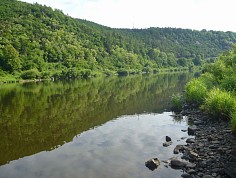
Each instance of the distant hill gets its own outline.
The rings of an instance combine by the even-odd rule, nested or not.
[[[116,73],[123,74],[141,72],[148,72],[157,71],[163,68],[172,68],[191,67],[211,61],[222,52],[231,48],[233,43],[236,43],[236,33],[230,32],[200,31],[184,29],[166,28],[132,29],[114,29],[84,20],[71,18],[59,10],[37,4],[30,4],[13,0],[0,0],[0,78],[10,74],[14,76],[26,79],[33,78],[64,77],[69,78],[88,77],[104,73],[108,75]]]

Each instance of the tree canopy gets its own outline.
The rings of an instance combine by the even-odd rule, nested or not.
[[[55,9],[37,4],[30,4],[13,0],[1,0],[0,5],[0,78],[7,75],[12,75],[24,78],[26,73],[30,73],[34,72],[38,74],[31,75],[39,78],[58,77],[74,78],[79,77],[88,77],[103,73],[110,75],[116,73],[124,74],[125,73],[148,72],[157,71],[162,68],[174,68],[198,66],[208,62],[212,62],[217,55],[226,50],[231,48],[233,43],[236,43],[236,33],[230,32],[224,32],[208,31],[204,30],[200,31],[184,29],[166,28],[132,29],[114,29],[81,19],[76,19],[64,14],[61,10]]]

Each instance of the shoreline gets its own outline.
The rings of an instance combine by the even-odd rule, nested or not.
[[[180,148],[178,153],[182,153],[182,157],[183,161],[187,161],[192,165],[187,167],[188,163],[181,168],[184,172],[181,177],[188,178],[236,178],[236,133],[231,131],[230,122],[218,120],[212,120],[208,116],[197,109],[191,108],[185,108],[181,113],[176,115],[176,116],[180,117],[187,116],[189,124],[188,131],[189,135],[195,136],[193,139],[186,139],[187,145],[177,145],[174,151],[179,148]]]

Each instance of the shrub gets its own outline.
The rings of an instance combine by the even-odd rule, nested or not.
[[[207,88],[206,84],[202,81],[198,79],[195,79],[191,80],[191,81],[187,83],[186,88],[186,101],[189,103],[198,105],[198,106],[203,103],[204,100],[207,95]]]
[[[202,73],[199,79],[200,80],[205,84],[208,90],[213,88],[213,86],[217,84],[216,81],[216,80],[213,74],[209,73],[204,73],[203,75]]]
[[[171,100],[171,110],[177,113],[181,111],[182,109],[183,99],[182,95],[180,95],[179,93],[177,94],[172,95]]]
[[[218,88],[213,88],[209,93],[204,103],[201,107],[204,110],[215,118],[229,119],[230,117],[231,112],[232,112],[236,111],[236,105],[235,98],[229,93],[225,91],[222,91]]]
[[[29,70],[23,71],[20,76],[21,76],[22,79],[35,79],[40,78],[40,72],[36,69],[31,69]]]
[[[233,74],[232,76],[227,76],[221,81],[221,85],[220,85],[222,89],[229,91],[233,92],[231,91],[236,91],[236,78]]]

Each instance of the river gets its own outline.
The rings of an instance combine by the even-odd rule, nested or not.
[[[186,82],[193,77],[193,73],[174,73],[176,74],[141,75],[122,77],[117,76],[84,80],[58,81],[47,81],[35,83],[9,84],[0,85],[0,178],[106,178],[144,178],[173,178],[180,177],[182,171],[164,167],[162,163],[156,170],[152,171],[145,167],[145,162],[151,158],[157,157],[161,160],[166,160],[174,156],[173,151],[174,145],[184,143],[180,138],[188,136],[180,130],[187,128],[187,120],[175,120],[172,116],[169,107],[170,96],[175,93],[182,92]],[[172,136],[173,145],[166,147],[162,146],[166,135]]]

